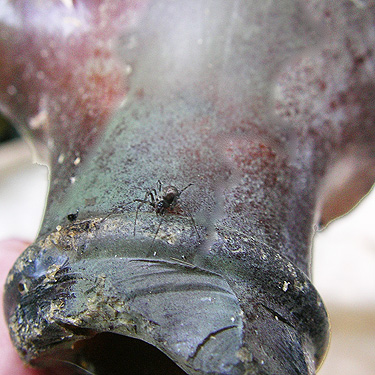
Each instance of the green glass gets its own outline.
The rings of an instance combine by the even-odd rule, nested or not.
[[[324,225],[340,213],[328,210],[334,185],[328,177],[339,161],[349,153],[360,160],[367,159],[373,150],[373,87],[371,79],[371,35],[373,7],[367,3],[336,1],[163,0],[113,1],[32,1],[5,3],[0,13],[1,88],[0,93],[1,110],[16,123],[50,168],[50,186],[44,219],[37,239],[16,262],[8,276],[4,296],[6,317],[12,341],[26,364],[51,368],[64,367],[72,373],[117,374],[315,374],[326,353],[329,333],[328,317],[322,301],[311,282],[311,240],[318,225]]]

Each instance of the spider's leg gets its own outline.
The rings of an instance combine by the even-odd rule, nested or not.
[[[182,208],[181,206],[181,210],[190,217],[192,223],[196,233],[199,241],[201,240],[198,230],[196,226],[195,220],[194,219],[190,212],[187,208]]]
[[[151,204],[151,202],[150,202],[146,199],[135,199],[131,202],[139,202],[144,204],[146,203]]]
[[[161,192],[162,184],[163,183],[159,180],[157,181],[158,191]]]
[[[141,200],[136,200],[134,201],[140,202],[137,207],[135,217],[134,223],[134,227],[133,234],[135,238],[136,232],[136,226],[138,214],[140,207],[145,203],[149,201]]]
[[[133,234],[135,238],[136,232],[136,224],[139,210],[142,205],[146,203],[150,203],[147,199],[148,196],[150,192],[148,191],[147,191],[143,200],[141,199],[134,199],[134,202],[139,202],[138,206],[137,207],[135,216],[134,225],[134,229]]]
[[[55,360],[63,363],[68,365],[76,370],[76,372],[74,373],[85,375],[94,375],[96,374],[92,372],[79,365],[78,364],[67,360],[55,359]]]
[[[186,186],[181,190],[180,189],[179,195],[181,195],[181,193],[189,187],[193,185],[193,183],[191,183]]]
[[[156,201],[157,193],[155,189],[151,189],[148,193],[147,196],[148,194],[151,198],[151,204],[154,208],[155,206]]]
[[[122,210],[128,205],[134,203],[134,200],[131,200],[133,201],[122,203],[121,203],[113,208],[105,217],[101,219],[100,223],[104,221],[110,216],[118,212],[120,213],[124,211]]]
[[[152,243],[153,244],[160,229],[162,223],[164,219],[164,216],[161,216],[161,218],[159,222],[158,227],[153,238]]]

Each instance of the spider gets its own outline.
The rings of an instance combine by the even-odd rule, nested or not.
[[[183,191],[184,191],[193,184],[191,183],[189,184],[179,191],[175,186],[169,185],[162,190],[162,184],[159,179],[157,182],[157,189],[159,190],[154,189],[148,190],[145,195],[144,199],[134,199],[134,202],[139,202],[136,211],[134,227],[134,237],[136,233],[136,225],[138,214],[140,207],[144,204],[148,204],[154,209],[156,214],[163,217],[166,212],[172,212],[174,208],[178,203],[178,201]],[[158,233],[163,220],[163,218],[161,218],[156,232],[154,236],[154,241]],[[195,222],[190,214],[189,214],[192,220],[193,224],[196,230]]]
[[[136,236],[136,226],[138,215],[139,210],[143,204],[147,204],[153,208],[157,216],[161,216],[161,220],[159,222],[158,227],[155,233],[153,240],[154,241],[160,229],[161,225],[163,221],[163,218],[166,213],[172,213],[174,209],[177,205],[180,197],[182,193],[188,188],[193,185],[192,182],[179,191],[175,186],[170,185],[166,186],[162,189],[162,183],[159,179],[157,182],[157,189],[154,188],[149,190],[145,193],[144,199],[134,199],[130,202],[117,206],[114,210],[101,220],[103,221],[111,215],[112,215],[114,211],[122,210],[125,206],[132,203],[139,202],[136,211],[134,223],[134,228],[133,235]],[[190,213],[188,213],[191,219],[196,232],[199,236],[194,220]]]

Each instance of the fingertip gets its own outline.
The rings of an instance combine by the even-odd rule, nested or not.
[[[26,366],[19,357],[11,342],[9,335],[7,326],[4,318],[0,316],[0,375],[7,375],[11,374],[20,375],[41,375],[44,373],[40,370],[34,369]],[[0,241],[0,292],[2,297],[5,280],[10,269],[19,256],[29,244],[29,242],[17,239],[8,239]],[[0,298],[0,314],[1,316],[3,308],[2,303],[2,298]]]

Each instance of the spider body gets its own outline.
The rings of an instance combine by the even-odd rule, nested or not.
[[[176,187],[172,186],[167,186],[163,189],[162,194],[158,193],[154,196],[156,192],[154,188],[150,193],[151,202],[148,202],[151,206],[155,208],[155,213],[159,215],[164,215],[166,211],[171,211],[177,204],[181,193],[180,193]],[[157,182],[160,184],[160,181]]]

